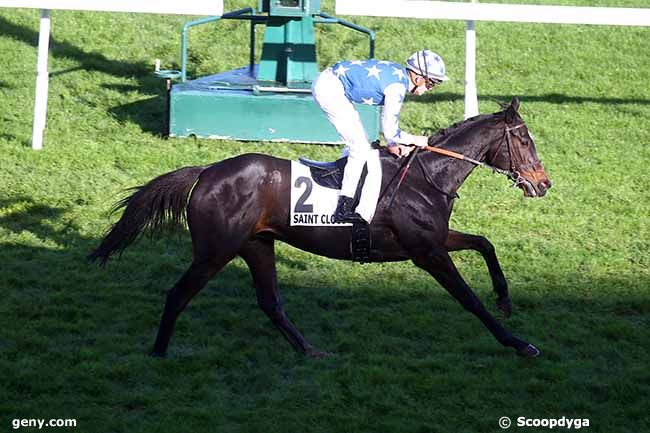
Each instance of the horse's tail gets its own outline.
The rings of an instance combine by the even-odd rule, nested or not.
[[[119,220],[109,229],[98,248],[88,255],[91,261],[100,260],[101,265],[105,265],[109,258],[116,253],[120,254],[140,236],[143,231],[148,230],[152,233],[160,233],[164,228],[177,226],[186,222],[186,209],[190,193],[205,167],[187,167],[164,174],[141,186],[132,188],[135,192],[129,196],[117,202],[111,214],[124,207],[124,212]]]

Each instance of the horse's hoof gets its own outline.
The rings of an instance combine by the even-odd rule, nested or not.
[[[310,349],[304,354],[307,356],[311,358],[320,359],[328,357],[332,354],[330,353],[321,351],[314,349]]]
[[[511,301],[509,297],[506,297],[501,299],[497,299],[496,303],[497,307],[504,317],[507,318],[511,316],[512,312],[512,305]]]
[[[151,351],[149,354],[150,357],[155,358],[162,359],[166,358],[166,353],[157,352],[155,351]]]
[[[540,356],[541,354],[540,350],[535,347],[534,345],[530,344],[527,345],[517,350],[517,354],[522,357],[529,358],[534,358]]]

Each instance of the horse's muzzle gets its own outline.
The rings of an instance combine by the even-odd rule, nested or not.
[[[551,181],[547,178],[537,184],[538,194],[541,197],[545,195],[548,190],[549,189],[550,189],[552,185]]]
[[[546,173],[542,164],[538,163],[533,166],[531,171],[522,171],[520,175],[523,180],[523,182],[518,183],[524,192],[524,196],[529,197],[543,197],[550,188],[551,188],[552,184]]]

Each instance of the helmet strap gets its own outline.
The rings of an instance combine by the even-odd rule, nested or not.
[[[418,52],[417,61],[418,59],[418,68],[419,68],[421,72],[423,69],[420,60],[421,56],[423,58],[424,66],[424,75],[425,79],[429,79],[428,70],[428,65],[425,57],[424,50],[422,50]]]
[[[416,89],[419,87],[416,82],[417,79],[420,75],[414,71],[410,69],[407,69],[407,73],[409,73],[409,81],[412,85],[412,86],[409,91],[409,93],[414,94]],[[412,77],[415,76],[415,78]]]

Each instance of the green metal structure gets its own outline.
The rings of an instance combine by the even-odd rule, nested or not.
[[[369,58],[374,57],[374,32],[320,12],[320,0],[259,0],[258,8],[263,14],[258,14],[252,7],[231,12],[219,17],[208,17],[186,23],[182,32],[181,71],[160,71],[159,76],[169,79],[179,78],[180,82],[168,88],[168,134],[172,137],[189,137],[265,141],[311,142],[318,143],[340,143],[340,137],[312,98],[311,86],[318,73],[314,24],[339,24],[367,34],[369,38]],[[248,66],[191,80],[187,80],[187,33],[193,27],[217,22],[223,19],[245,20],[250,22],[250,56]],[[356,105],[371,141],[377,139],[380,131],[379,108],[375,106]],[[259,64],[255,62],[255,29],[257,25],[266,25]]]

